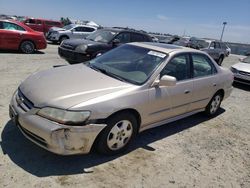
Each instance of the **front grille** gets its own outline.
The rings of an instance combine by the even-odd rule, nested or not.
[[[50,30],[47,34],[47,39],[52,33]]]
[[[243,75],[250,76],[250,73],[248,72],[243,71],[239,71],[239,74]]]
[[[24,134],[32,140],[37,143],[45,147],[47,147],[47,143],[45,139],[42,138],[31,132],[19,125],[18,126],[23,133]]]
[[[22,93],[20,89],[18,89],[18,92],[16,97],[16,101],[19,106],[26,112],[30,110],[34,107],[34,104]]]
[[[63,48],[60,48],[59,46],[58,51],[59,49],[59,54],[63,57],[64,57],[68,59],[74,60],[75,58],[74,52],[67,50]]]
[[[62,47],[66,49],[73,50],[75,49],[75,47],[69,44],[67,44],[63,43],[62,46]]]

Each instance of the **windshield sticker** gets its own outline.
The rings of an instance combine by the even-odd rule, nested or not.
[[[165,58],[166,56],[166,54],[154,51],[150,51],[149,50],[148,55],[158,56],[156,57]]]

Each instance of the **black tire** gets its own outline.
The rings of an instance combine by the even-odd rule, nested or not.
[[[70,38],[66,36],[61,36],[63,37],[60,37],[59,42],[60,44],[65,40]]]
[[[220,65],[220,67],[222,63],[224,58],[223,56],[220,56],[218,60],[217,61],[218,65]]]
[[[133,141],[136,135],[138,126],[137,121],[134,115],[130,113],[126,112],[122,112],[110,117],[107,121],[107,127],[103,130],[98,138],[96,148],[97,146],[97,151],[103,154],[109,155],[113,155],[124,151],[128,148],[129,144]],[[132,134],[129,136],[130,132]],[[117,134],[114,133],[117,132]]]
[[[221,103],[223,99],[223,97],[221,93],[222,92],[217,92],[212,98],[206,107],[205,112],[206,115],[210,117],[211,117],[215,116],[218,112],[218,111],[220,108]]]
[[[20,46],[21,53],[22,52],[26,54],[29,54],[34,53],[35,49],[35,46],[33,42],[29,41],[23,41]]]

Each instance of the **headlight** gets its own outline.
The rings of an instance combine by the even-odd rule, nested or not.
[[[232,72],[237,74],[238,72],[239,71],[235,68],[231,67],[231,70]]]
[[[90,112],[88,111],[71,111],[54,108],[48,107],[47,107],[40,109],[36,114],[47,119],[57,122],[61,124],[72,125],[83,123],[89,118],[90,114]]]
[[[75,50],[77,52],[82,53],[86,51],[87,47],[88,46],[83,44],[78,46],[77,46]]]

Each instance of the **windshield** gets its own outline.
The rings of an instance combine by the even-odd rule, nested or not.
[[[117,32],[106,30],[97,30],[97,31],[92,34],[91,34],[87,37],[86,38],[86,39],[98,42],[104,42],[106,43],[110,41],[117,33]]]
[[[72,24],[69,25],[67,25],[63,27],[63,29],[68,30],[69,30],[75,26]]]
[[[153,73],[156,68],[160,65],[167,56],[167,54],[149,49],[131,45],[123,45],[110,51],[89,62],[90,67],[110,76],[123,81],[138,85],[144,84]]]
[[[242,62],[250,64],[250,56],[247,57],[242,60]]]

